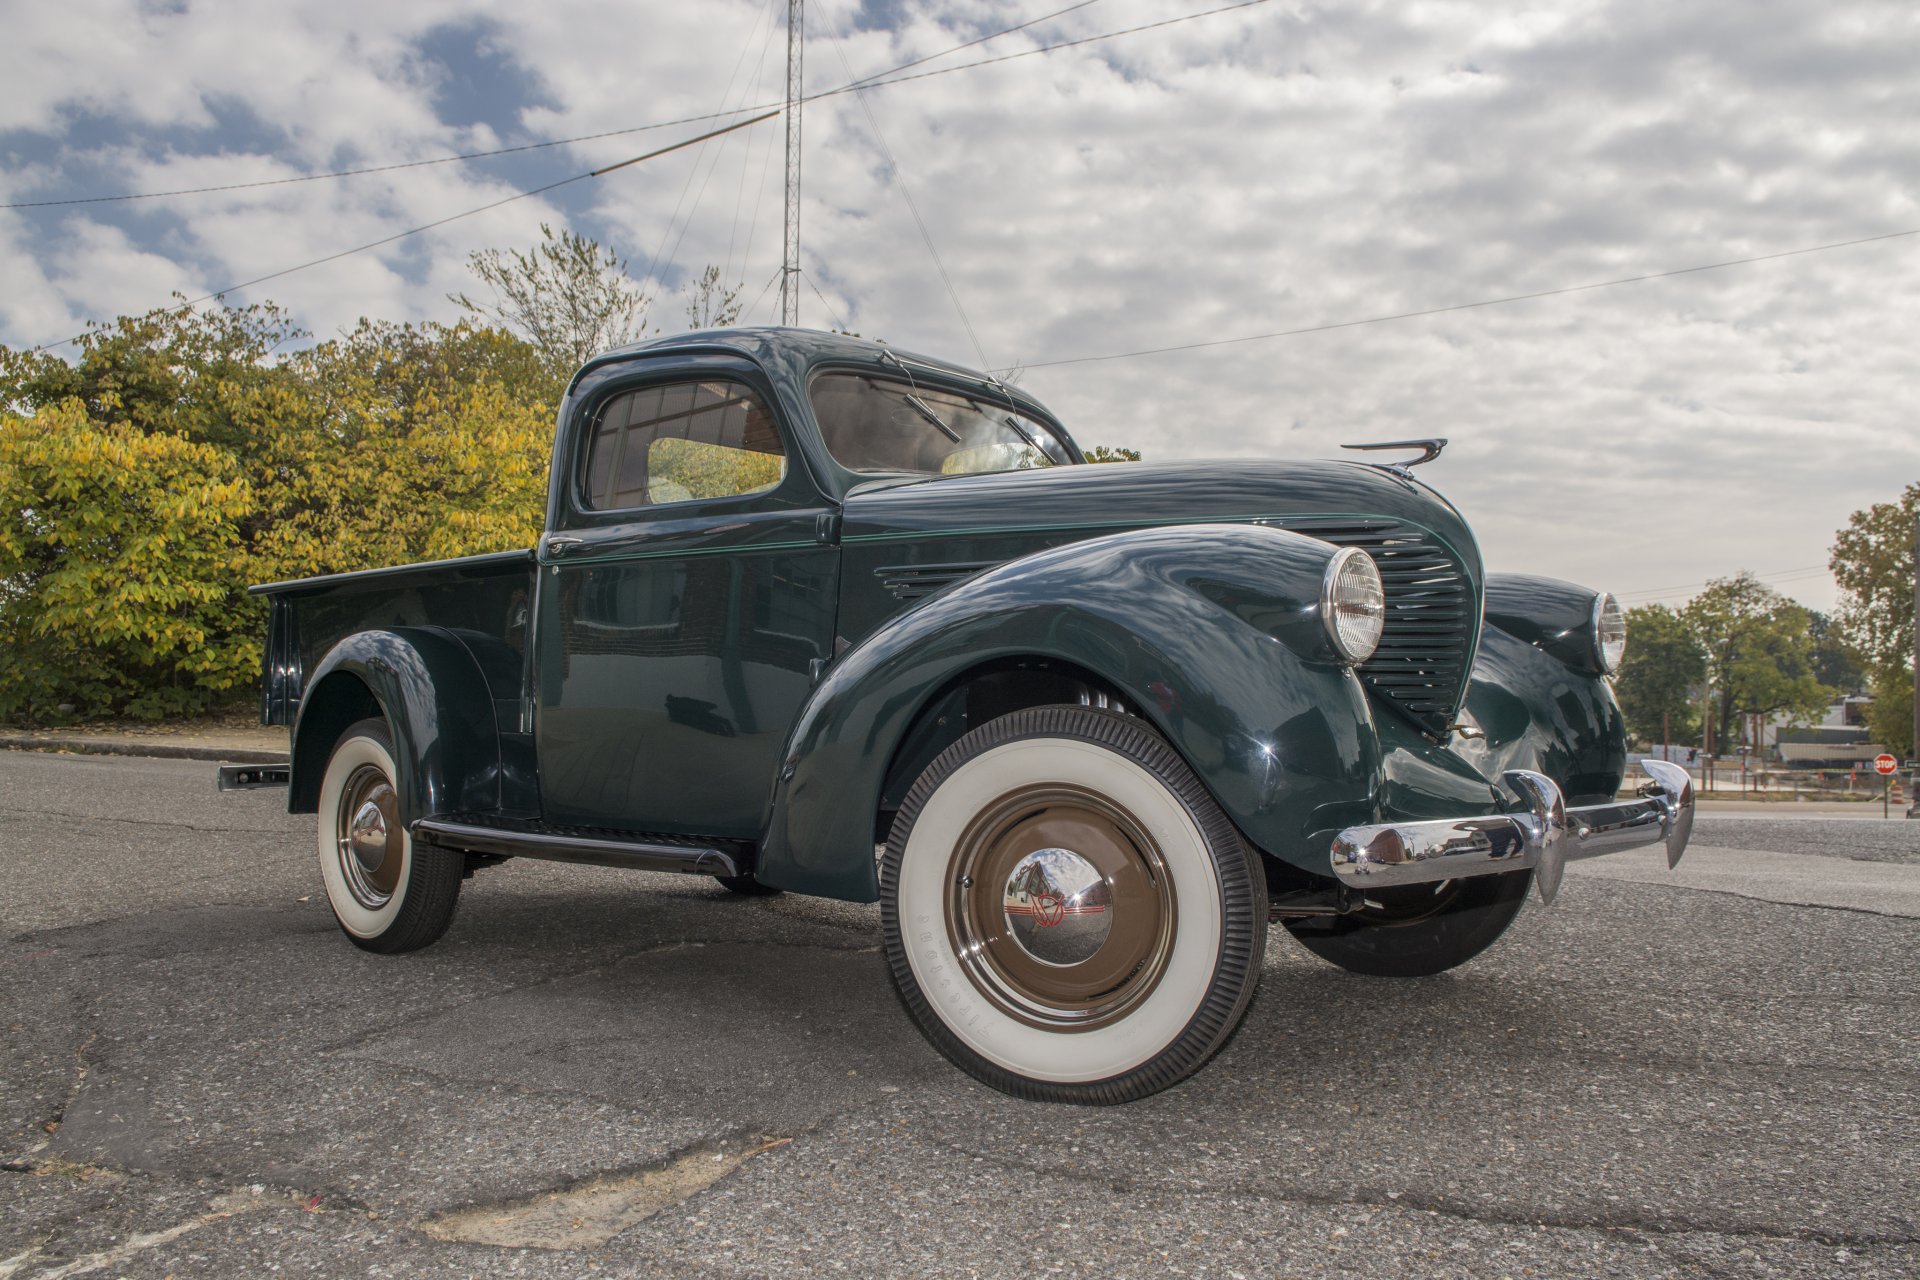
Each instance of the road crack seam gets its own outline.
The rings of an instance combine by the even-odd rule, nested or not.
[[[622,965],[644,957],[680,950],[732,946],[766,949],[777,947],[855,954],[880,951],[877,946],[850,946],[832,942],[795,942],[765,943],[742,939],[726,939],[721,941],[679,940],[646,944],[623,951],[612,958],[556,973],[523,983],[506,985],[494,991],[476,994],[465,1000],[447,1005],[432,1016],[442,1017],[480,1002],[506,996],[530,993],[564,982],[605,974]],[[419,1023],[419,1016],[402,1017],[389,1024],[372,1027],[319,1047],[318,1052],[344,1052],[362,1047],[373,1040]]]
[[[1840,1233],[1803,1228],[1767,1229],[1678,1218],[1662,1223],[1479,1209],[1435,1197],[1364,1190],[1359,1194],[1331,1195],[1294,1188],[1270,1188],[1244,1182],[1223,1182],[1195,1188],[1163,1184],[1144,1179],[1033,1165],[940,1139],[922,1137],[918,1140],[1010,1171],[1087,1184],[1121,1195],[1153,1194],[1184,1198],[1225,1195],[1325,1208],[1370,1208],[1424,1212],[1447,1218],[1493,1226],[1522,1226],[1680,1238],[1702,1234],[1757,1240],[1788,1240],[1839,1247],[1856,1248],[1920,1244],[1920,1236],[1871,1233]]]
[[[191,831],[204,834],[271,835],[287,835],[286,830],[275,828],[253,828],[229,826],[206,827],[182,822],[75,813],[62,811],[17,808],[10,806],[0,806],[0,814],[34,818],[59,818],[84,823],[96,822]]]

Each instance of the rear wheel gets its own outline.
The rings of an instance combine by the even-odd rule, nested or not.
[[[1379,905],[1341,916],[1297,918],[1286,922],[1287,929],[1307,950],[1347,970],[1371,976],[1418,977],[1440,973],[1480,955],[1503,935],[1524,905],[1531,882],[1531,871],[1522,871],[1395,888],[1368,890],[1367,899]]]
[[[1264,869],[1186,765],[1167,743],[1137,720],[1074,705],[1018,711],[974,730],[937,758],[916,783],[893,824],[880,872],[886,954],[897,991],[916,1024],[943,1055],[993,1088],[1035,1101],[1122,1103],[1165,1089],[1198,1069],[1231,1038],[1253,997],[1263,960],[1266,917]]]
[[[341,928],[358,947],[381,954],[416,950],[440,938],[452,920],[465,867],[465,855],[433,847],[415,847],[403,819],[399,801],[399,777],[391,737],[384,721],[370,718],[348,728],[334,747],[323,776],[318,807],[318,856],[329,903]]]

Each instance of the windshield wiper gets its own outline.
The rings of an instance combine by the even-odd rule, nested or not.
[[[962,437],[942,420],[929,406],[916,395],[909,393],[903,397],[919,414],[943,433],[955,444],[962,444]]]
[[[903,397],[912,408],[949,438],[952,443],[962,444],[962,437],[944,422],[917,394],[917,383],[906,366],[890,349],[882,353],[881,359],[893,363],[906,376],[912,391]]]

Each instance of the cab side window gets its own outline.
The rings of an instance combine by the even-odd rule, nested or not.
[[[725,380],[704,380],[645,388],[608,400],[597,417],[589,449],[585,501],[590,510],[618,510],[748,494],[773,488],[785,475],[784,449],[770,411],[744,384]]]

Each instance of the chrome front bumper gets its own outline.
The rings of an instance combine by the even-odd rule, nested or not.
[[[1503,774],[1503,781],[1526,804],[1526,812],[1484,817],[1351,827],[1334,837],[1330,857],[1332,871],[1346,887],[1356,892],[1532,868],[1542,901],[1550,903],[1559,889],[1565,862],[1648,845],[1665,844],[1669,868],[1677,865],[1691,833],[1695,800],[1687,771],[1668,762],[1650,760],[1642,763],[1651,778],[1631,801],[1567,809],[1557,784],[1539,773],[1519,769]]]

